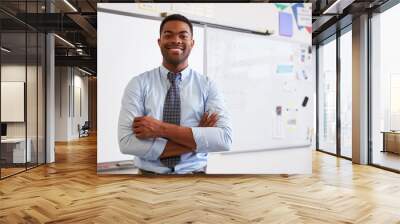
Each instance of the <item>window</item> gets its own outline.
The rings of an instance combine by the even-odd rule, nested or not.
[[[340,36],[340,123],[340,136],[341,142],[340,151],[341,156],[352,158],[352,37],[351,26],[347,33],[346,32]]]
[[[318,122],[318,149],[324,151],[332,153],[336,153],[336,92],[336,40],[334,39],[324,44],[319,46],[318,51],[318,62],[319,66],[318,73],[319,76],[318,81],[318,113],[319,117]]]
[[[400,132],[394,132],[400,130],[400,65],[399,61],[400,43],[398,40],[398,21],[400,21],[400,5],[397,5],[379,14],[375,14],[371,19],[371,38],[372,42],[371,57],[371,97],[370,102],[371,106],[370,117],[371,122],[372,152],[370,156],[373,164],[396,170],[400,170]]]

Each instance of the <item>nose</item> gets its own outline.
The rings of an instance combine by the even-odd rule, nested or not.
[[[173,35],[172,39],[170,40],[174,43],[178,43],[178,44],[182,43],[182,41],[180,37],[178,36],[180,35]]]

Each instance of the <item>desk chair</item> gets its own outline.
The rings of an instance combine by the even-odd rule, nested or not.
[[[79,138],[82,137],[86,137],[90,134],[88,133],[90,128],[89,121],[85,121],[84,125],[81,128],[79,124],[78,125]]]

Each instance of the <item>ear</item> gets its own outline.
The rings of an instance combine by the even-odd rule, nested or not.
[[[157,41],[159,46],[160,47],[161,47],[160,44],[160,39],[159,37]]]
[[[194,39],[192,39],[191,44],[192,49],[195,43]]]

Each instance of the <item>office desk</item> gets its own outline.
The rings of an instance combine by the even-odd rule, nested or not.
[[[4,139],[1,139],[1,159],[5,161],[5,163],[11,163],[16,164],[20,163],[31,162],[31,148],[32,142],[30,138],[27,138],[27,140],[25,143],[25,138],[8,138]],[[26,142],[28,143],[26,148],[26,152],[25,153],[25,148]]]
[[[398,154],[400,154],[400,132],[385,131],[380,133],[383,133],[383,148],[382,152],[390,152]]]

